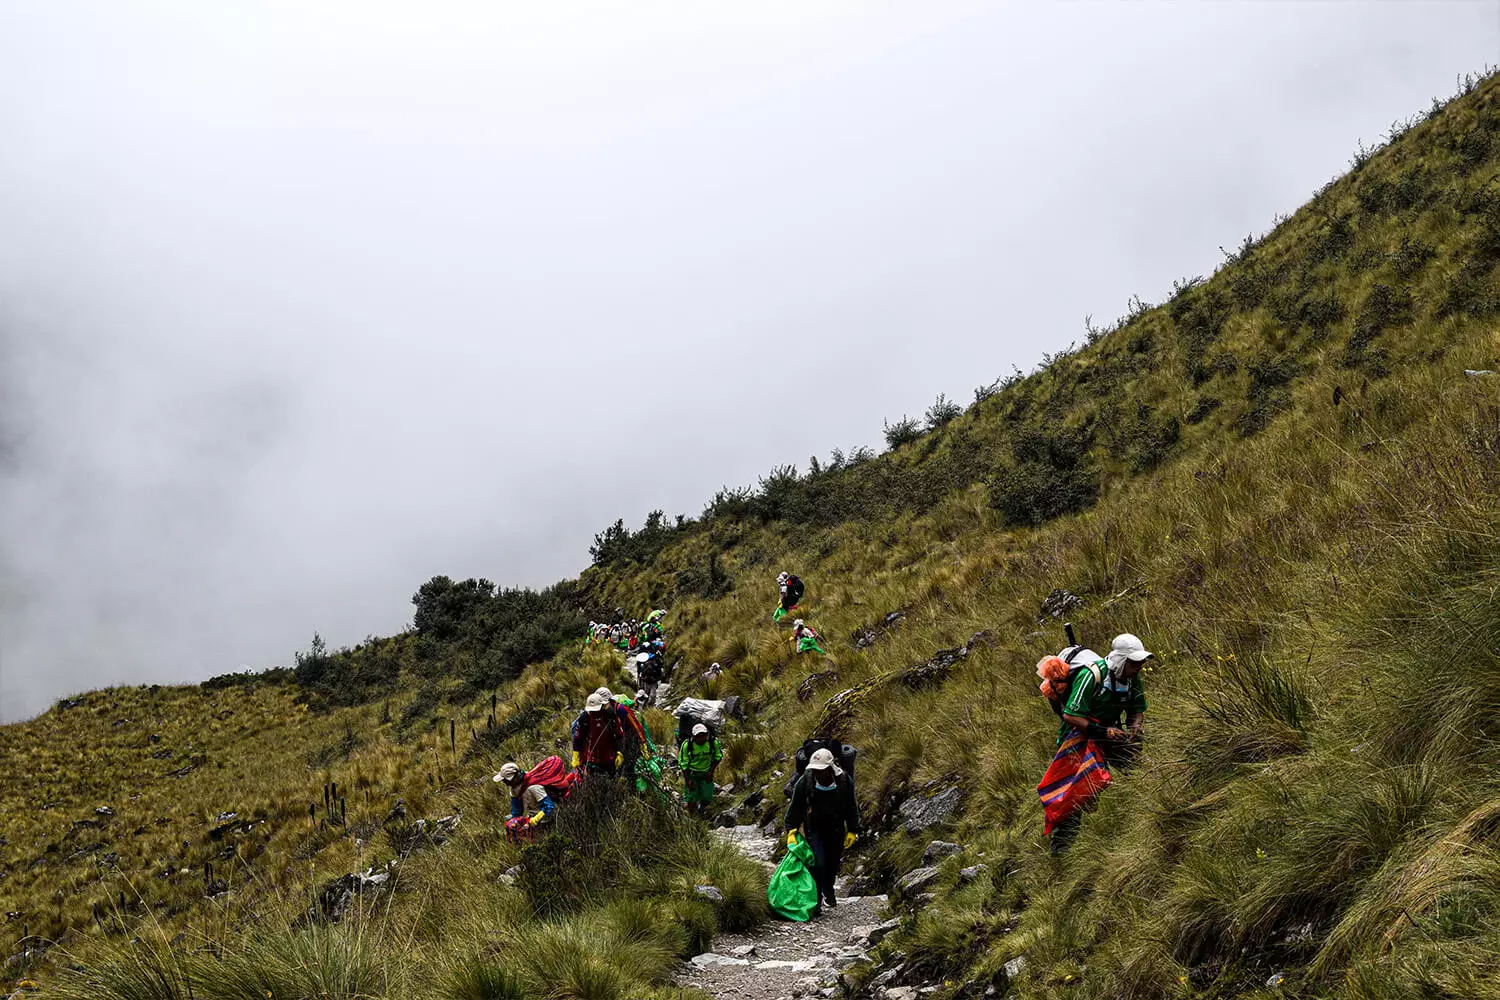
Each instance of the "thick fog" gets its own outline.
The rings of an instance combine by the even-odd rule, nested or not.
[[[1295,208],[1366,144],[1500,53],[1500,6],[1483,3],[1184,4],[544,3],[12,3],[0,13],[0,719],[25,718],[72,691],[115,683],[186,680],[289,661],[317,630],[334,646],[403,628],[415,587],[436,573],[540,586],[583,569],[592,534],[619,516],[636,525],[650,508],[696,515],[718,486],[750,483],[775,464],[880,441],[882,419],[919,414],[940,391],[967,402],[974,387],[1082,336],[1084,315],[1106,320],[1219,262],[1219,250]]]

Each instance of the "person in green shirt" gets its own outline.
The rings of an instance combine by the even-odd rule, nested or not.
[[[824,656],[828,655],[820,644],[822,637],[814,628],[808,625],[801,619],[795,619],[791,640],[795,647],[796,653],[816,652]]]
[[[1126,633],[1115,636],[1110,653],[1103,657],[1084,647],[1069,647],[1058,654],[1074,671],[1067,696],[1060,709],[1059,745],[1073,730],[1081,730],[1099,747],[1110,769],[1123,768],[1133,762],[1139,750],[1144,718],[1148,705],[1140,674],[1144,665],[1153,658],[1136,635]],[[1054,854],[1067,850],[1081,823],[1081,813],[1068,818],[1053,829],[1050,848]]]
[[[1063,706],[1059,742],[1073,729],[1083,730],[1089,738],[1098,742],[1111,764],[1126,763],[1132,759],[1141,734],[1148,703],[1139,674],[1144,665],[1153,658],[1136,635],[1125,633],[1115,637],[1110,653],[1102,659],[1088,649],[1064,650],[1060,656],[1072,666],[1083,666],[1075,673]]]
[[[723,756],[723,750],[716,738],[711,735],[706,725],[700,723],[693,727],[690,738],[682,743],[679,749],[678,761],[684,782],[684,799],[691,815],[702,815],[717,793],[714,778],[715,771]]]

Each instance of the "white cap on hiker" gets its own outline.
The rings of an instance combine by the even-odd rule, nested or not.
[[[1145,649],[1141,640],[1133,634],[1126,633],[1115,636],[1111,650],[1106,657],[1108,667],[1112,673],[1117,673],[1124,665],[1126,661],[1139,662],[1149,659],[1153,655]]]
[[[709,735],[709,730],[705,724],[699,723],[693,727],[691,735],[695,737],[699,735]]]
[[[585,708],[586,712],[595,713],[603,711],[606,705],[606,699],[602,697],[596,692],[589,694],[586,700]]]
[[[493,778],[493,782],[511,785],[515,784],[522,778],[522,773],[516,763],[508,762],[503,765],[499,771]]]
[[[804,620],[800,619],[795,619],[793,623],[795,627],[800,627],[804,625]]]
[[[789,578],[789,573],[782,571],[778,576],[778,583],[785,583]]]
[[[595,690],[594,694],[606,702],[613,700],[614,696],[611,690],[607,687],[600,687]]]
[[[815,751],[810,758],[806,770],[822,770],[834,768],[835,764],[832,752],[824,747]]]

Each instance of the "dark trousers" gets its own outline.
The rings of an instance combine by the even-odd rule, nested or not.
[[[806,840],[814,855],[814,862],[811,871],[821,900],[831,904],[835,903],[835,880],[839,874],[846,828],[841,824],[836,827],[809,827],[805,829]]]
[[[617,771],[616,767],[613,761],[605,762],[596,762],[590,761],[585,763],[585,772],[590,775],[602,775],[615,778]]]

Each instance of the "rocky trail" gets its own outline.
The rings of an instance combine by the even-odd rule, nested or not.
[[[840,896],[837,908],[826,909],[818,919],[806,924],[774,919],[752,933],[721,935],[714,942],[713,950],[692,958],[679,978],[683,985],[694,987],[722,1000],[786,1000],[803,997],[831,997],[838,993],[838,976],[844,969],[869,960],[868,951],[898,924],[887,917],[887,896]],[[715,834],[770,868],[777,842],[752,825],[714,830]],[[839,880],[841,894],[846,880]]]

